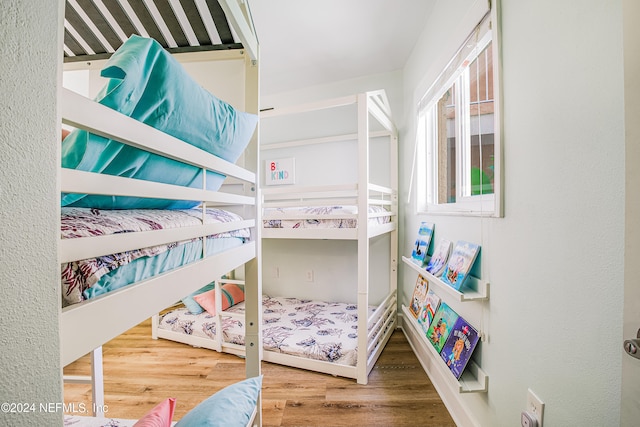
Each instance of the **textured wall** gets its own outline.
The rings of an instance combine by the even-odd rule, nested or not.
[[[41,408],[39,404],[62,403],[62,395],[59,338],[59,267],[57,255],[57,234],[59,218],[57,172],[59,137],[59,123],[56,104],[61,60],[62,1],[40,0],[36,1],[4,0],[0,12],[0,90],[0,219],[0,287],[2,291],[0,308],[0,403],[29,404],[12,407],[20,413],[5,413],[6,405],[0,413],[0,425],[23,426],[62,425],[62,411]]]

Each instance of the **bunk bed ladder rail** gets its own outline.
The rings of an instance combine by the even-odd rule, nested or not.
[[[375,363],[385,346],[390,337],[390,333],[396,328],[397,322],[397,292],[395,291],[388,295],[385,299],[378,307],[370,317],[369,322],[367,338],[368,342],[367,351],[367,374],[373,369]]]

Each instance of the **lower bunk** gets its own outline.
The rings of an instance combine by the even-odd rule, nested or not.
[[[270,296],[262,295],[262,360],[273,363],[354,379],[366,384],[366,379],[358,376],[363,367],[358,367],[358,308],[356,304]],[[196,315],[183,305],[176,306],[155,317],[152,322],[153,339],[162,338],[190,345],[244,356],[244,303],[240,302],[217,314],[204,311]],[[366,376],[370,372],[396,326],[396,295],[393,291],[379,306],[368,306]]]

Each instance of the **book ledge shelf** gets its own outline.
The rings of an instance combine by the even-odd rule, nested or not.
[[[426,365],[429,365],[438,370],[441,376],[449,379],[450,385],[460,393],[484,392],[488,392],[488,377],[484,371],[471,359],[469,361],[459,381],[452,375],[445,362],[433,347],[426,337],[415,319],[407,307],[402,305],[404,317],[402,325],[409,342],[424,368],[428,372],[433,371]],[[429,361],[425,361],[421,356],[423,354],[430,355]],[[419,346],[423,351],[419,351],[415,346]]]
[[[462,302],[469,301],[481,301],[489,299],[489,282],[470,275],[468,276],[462,289],[459,291],[446,284],[439,278],[428,272],[423,268],[414,263],[410,258],[403,256],[402,260],[413,269],[424,277],[431,284],[435,284],[438,288],[440,290],[448,294],[448,296]]]

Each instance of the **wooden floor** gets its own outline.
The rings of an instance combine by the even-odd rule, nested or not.
[[[358,385],[356,381],[263,362],[263,426],[350,426],[384,427],[399,426],[456,426],[415,356],[401,331],[396,330],[371,373],[368,385]],[[147,321],[103,346],[104,364],[106,416],[116,418],[138,418],[166,397],[177,397],[174,421],[179,419],[194,406],[220,389],[245,377],[244,360],[239,357],[164,340],[153,340],[150,335],[151,323]],[[65,389],[65,404],[90,404],[90,386],[78,384],[66,384]],[[85,357],[65,368],[65,374],[76,375],[89,374],[89,358]]]

